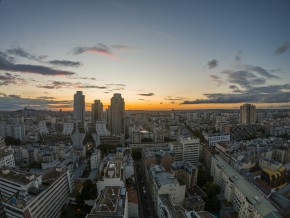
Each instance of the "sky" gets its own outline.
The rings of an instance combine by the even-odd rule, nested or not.
[[[0,0],[0,110],[17,110],[26,107],[38,109],[63,110],[72,110],[73,96],[76,91],[82,91],[85,96],[88,111],[95,98],[101,100],[105,108],[110,104],[110,100],[114,93],[122,93],[127,110],[155,110],[186,109],[237,108],[244,103],[253,103],[259,108],[290,108],[290,0],[245,0],[241,1],[225,0],[179,0],[57,0]]]

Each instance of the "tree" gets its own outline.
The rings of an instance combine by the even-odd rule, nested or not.
[[[202,187],[203,186],[207,183],[210,182],[214,181],[213,180],[213,178],[207,170],[203,170],[202,168],[199,168],[198,176],[197,181],[198,186]]]
[[[6,146],[15,145],[20,145],[21,144],[21,140],[15,138],[10,136],[6,136],[5,138],[5,142]]]

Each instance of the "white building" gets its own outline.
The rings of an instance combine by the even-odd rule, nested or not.
[[[75,126],[74,128],[75,124],[73,123],[64,123],[64,127],[63,130],[62,135],[70,135],[73,133]]]
[[[49,132],[46,125],[46,121],[40,121],[38,126],[40,134],[42,135],[43,134],[48,134]]]
[[[278,213],[277,209],[266,199],[262,195],[258,190],[257,190],[249,183],[236,171],[229,165],[220,157],[217,155],[212,158],[211,174],[214,178],[214,182],[220,186],[225,197],[227,201],[232,202],[233,206],[238,213],[238,218],[254,218],[277,217],[277,218],[281,217]]]
[[[2,198],[2,203],[4,207],[5,213],[8,218],[19,218],[28,217],[41,218],[46,217],[53,218],[60,217],[61,209],[65,203],[68,195],[72,191],[72,187],[69,171],[59,168],[55,168],[43,175],[36,175],[25,172],[6,169],[2,169],[0,172],[0,187]]]
[[[178,142],[173,142],[169,143],[169,147],[171,151],[173,151],[175,154],[175,161],[178,161],[189,162],[195,165],[198,165],[199,157],[199,152],[200,148],[199,139],[197,138],[184,138],[180,137]]]
[[[208,145],[213,146],[215,146],[216,143],[221,142],[230,142],[230,134],[221,133],[211,134],[203,133],[203,135],[205,138],[208,144]]]

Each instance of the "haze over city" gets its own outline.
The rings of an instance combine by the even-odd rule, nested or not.
[[[95,98],[103,102],[105,108],[110,104],[110,100],[114,93],[121,93],[126,103],[126,109],[166,110],[171,109],[237,108],[244,103],[253,103],[259,108],[289,108],[290,96],[290,53],[289,49],[290,33],[289,23],[290,17],[290,1],[261,1],[128,1],[73,1],[1,0],[0,8],[0,110],[17,110],[26,107],[37,109],[72,110],[74,93],[78,90],[84,93],[88,111]]]

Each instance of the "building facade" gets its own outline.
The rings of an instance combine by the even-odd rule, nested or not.
[[[256,123],[256,106],[251,104],[242,104],[244,105],[240,106],[240,123],[243,124],[252,124]]]
[[[73,118],[78,122],[84,122],[85,120],[85,95],[83,95],[82,91],[77,91],[75,95],[74,96],[74,107]]]

